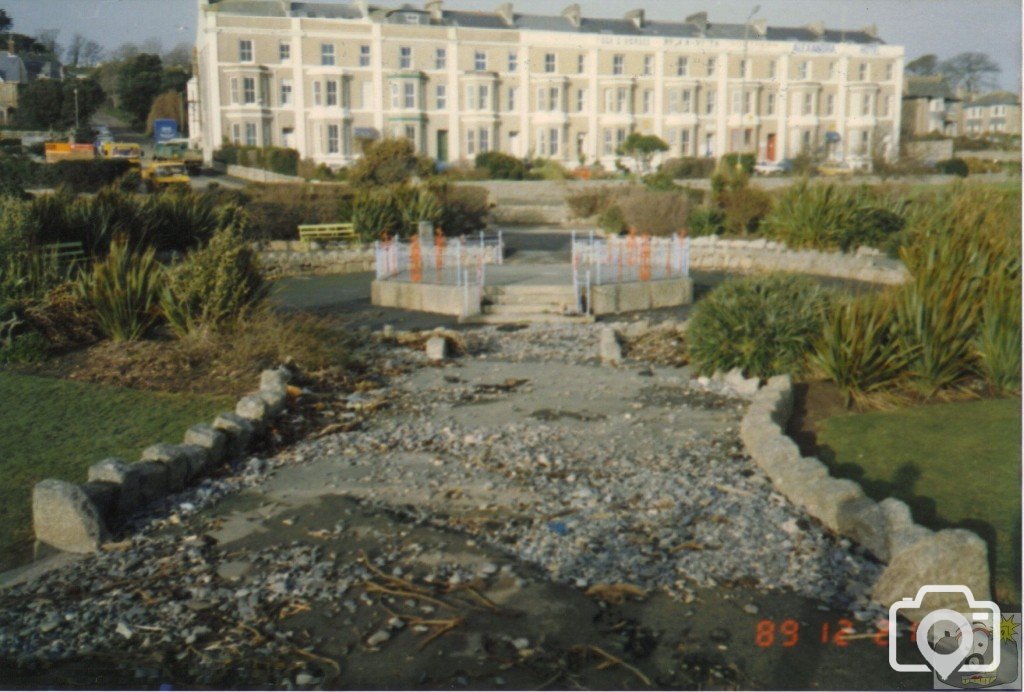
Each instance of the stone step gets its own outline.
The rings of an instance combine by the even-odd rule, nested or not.
[[[500,302],[508,304],[527,302],[575,302],[575,293],[572,286],[534,286],[528,285],[526,286],[484,286],[484,297],[495,302]]]
[[[503,315],[530,314],[556,314],[560,315],[565,313],[566,304],[558,303],[536,303],[510,304],[497,303],[493,304],[484,304],[481,311],[486,314]]]
[[[586,324],[594,322],[594,317],[589,315],[567,315],[544,313],[534,313],[532,314],[482,314],[459,318],[459,324],[529,324],[550,323],[573,324]]]

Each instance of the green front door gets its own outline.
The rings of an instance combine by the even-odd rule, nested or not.
[[[438,163],[448,163],[448,130],[439,130],[437,133],[437,159]]]

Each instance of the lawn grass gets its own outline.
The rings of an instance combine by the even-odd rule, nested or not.
[[[822,421],[818,436],[819,452],[839,476],[856,479],[875,500],[893,496],[908,503],[916,521],[931,528],[962,527],[977,531],[989,544],[997,600],[1005,605],[1021,605],[1021,399],[1003,399],[929,405],[891,411],[841,415]]]
[[[144,448],[159,441],[178,443],[190,425],[210,420],[219,411],[231,408],[232,399],[226,397],[133,390],[45,377],[0,372],[0,479],[0,570],[13,566],[23,560],[31,540],[31,489],[36,482],[49,477],[84,483],[90,465],[106,457],[117,456],[132,462]]]

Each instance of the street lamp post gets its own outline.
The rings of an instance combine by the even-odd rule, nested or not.
[[[78,89],[76,86],[73,91],[74,92],[75,108],[75,123],[76,135],[79,128],[79,110]]]

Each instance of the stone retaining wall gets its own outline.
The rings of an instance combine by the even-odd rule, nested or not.
[[[224,168],[227,175],[238,178],[255,182],[268,183],[303,183],[307,182],[304,178],[296,176],[285,175],[262,169],[233,164],[229,164]]]
[[[748,240],[738,239],[724,239],[713,236],[703,236],[690,239],[690,265],[692,269],[743,272],[776,271],[812,274],[879,284],[901,284],[909,277],[905,268],[901,263],[886,257],[881,251],[870,248],[861,248],[855,253],[824,252],[813,250],[792,250],[783,244],[765,239]]]
[[[258,251],[258,256],[262,266],[272,276],[284,276],[302,274],[340,274],[375,271],[375,258],[373,248],[368,246],[317,249],[309,250],[306,244],[300,241],[272,241]]]
[[[986,543],[974,533],[963,529],[948,529],[935,532],[914,523],[908,505],[891,497],[878,503],[867,497],[856,481],[833,478],[824,464],[815,457],[802,457],[796,444],[785,432],[793,407],[793,387],[788,375],[770,378],[767,385],[757,392],[741,424],[741,438],[750,456],[770,478],[776,489],[833,532],[854,540],[887,565],[873,589],[873,599],[887,606],[897,601],[916,596],[920,587],[929,584],[955,584],[968,586],[977,600],[990,600],[990,575]],[[941,607],[962,607],[963,603],[950,596],[946,601],[937,596],[929,604],[929,610]],[[906,613],[912,619],[918,619],[929,611],[918,609]]]
[[[144,450],[139,461],[128,463],[121,459],[109,458],[94,464],[88,471],[88,482],[80,485],[56,479],[46,479],[36,484],[33,490],[32,503],[34,533],[38,541],[68,552],[85,553],[96,551],[126,519],[141,509],[200,480],[228,462],[242,457],[261,437],[271,421],[285,409],[288,397],[287,388],[292,373],[281,368],[262,372],[258,391],[239,400],[234,411],[221,413],[209,424],[195,425],[186,432],[182,444],[176,445],[158,443]]]

